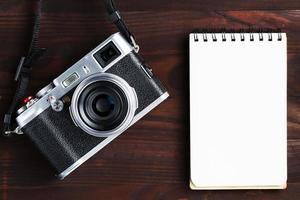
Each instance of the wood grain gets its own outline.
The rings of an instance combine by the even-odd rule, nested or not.
[[[83,165],[78,170],[63,181],[59,181],[54,178],[48,164],[24,136],[9,138],[0,138],[0,199],[6,200],[15,199],[170,199],[276,199],[299,199],[300,195],[300,56],[300,0],[269,0],[259,1],[247,0],[243,1],[233,0],[227,1],[207,0],[201,1],[193,0],[185,1],[181,0],[149,1],[128,0],[118,2],[120,9],[142,48],[141,53],[152,67],[157,75],[167,87],[171,95],[169,99]],[[249,27],[280,28],[288,33],[288,189],[281,191],[190,191],[188,187],[189,171],[189,130],[188,107],[188,34],[198,28],[220,28],[237,29]],[[29,94],[33,94],[52,80],[116,30],[107,20],[101,1],[97,0],[86,1],[82,0],[73,1],[45,0],[43,11],[40,45],[48,49],[46,54],[33,71]],[[35,5],[35,1],[21,0],[0,0],[0,118],[2,119],[14,92],[13,76],[20,57],[25,54],[29,41]]]

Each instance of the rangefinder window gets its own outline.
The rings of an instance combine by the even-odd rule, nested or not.
[[[111,42],[109,43],[97,52],[94,55],[94,57],[97,61],[102,67],[106,67],[109,64],[119,56],[121,55],[120,51],[118,49],[113,43],[114,42]]]

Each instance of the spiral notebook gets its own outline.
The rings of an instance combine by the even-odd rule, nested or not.
[[[282,189],[286,188],[287,176],[287,41],[285,33],[193,33],[189,35],[190,45],[190,168],[190,189]]]

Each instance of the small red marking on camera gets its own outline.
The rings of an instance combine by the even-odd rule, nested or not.
[[[29,96],[22,101],[26,104],[31,100],[32,100],[33,97],[31,96]]]

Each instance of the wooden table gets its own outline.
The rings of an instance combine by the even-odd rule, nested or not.
[[[117,2],[129,26],[136,35],[142,54],[168,89],[171,95],[169,99],[141,120],[124,134],[96,155],[63,181],[59,181],[54,178],[48,164],[25,136],[9,138],[0,137],[0,200],[19,199],[42,200],[51,199],[86,199],[90,200],[109,199],[215,199],[268,199],[272,200],[287,199],[300,199],[300,9],[300,0],[266,0],[262,1],[246,0],[242,1],[238,0],[223,1],[213,0],[154,0],[150,1],[129,0]],[[189,122],[188,99],[188,33],[198,28],[248,28],[248,26],[271,28],[280,28],[288,33],[288,189],[280,191],[247,190],[241,191],[191,191],[188,186],[189,178]],[[43,59],[38,62],[33,71],[29,94],[33,94],[52,80],[116,30],[107,19],[101,0],[45,0],[44,4],[40,42],[42,47],[49,49]],[[13,78],[20,56],[25,55],[30,39],[36,1],[22,0],[0,0],[0,110],[2,119],[14,92],[15,85]]]

